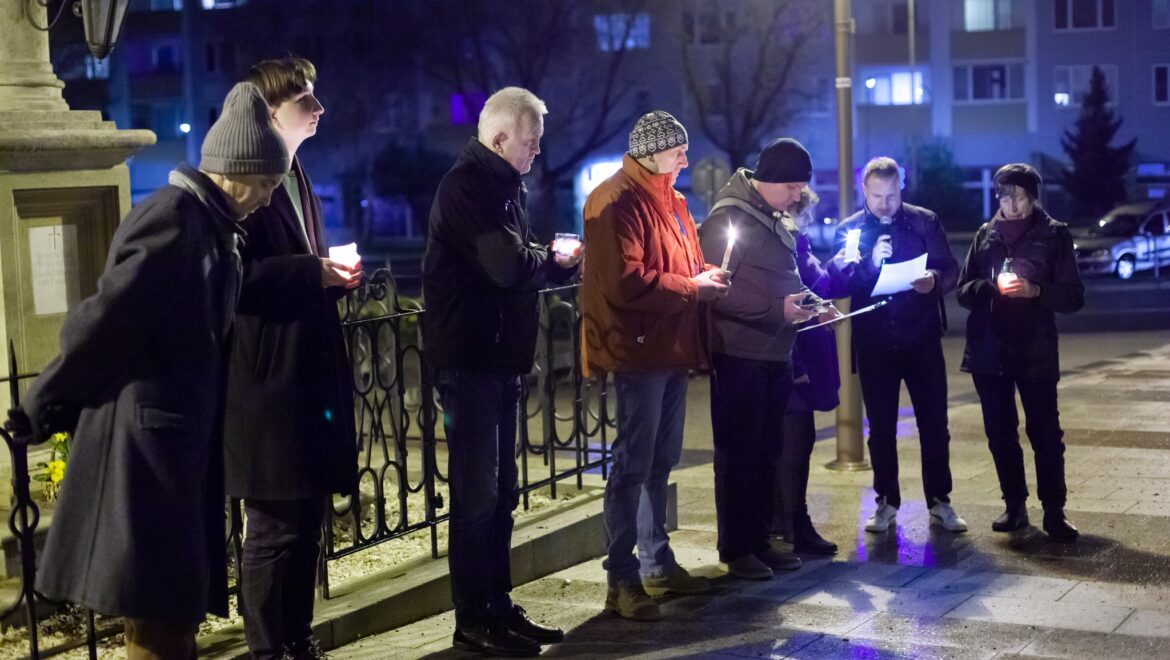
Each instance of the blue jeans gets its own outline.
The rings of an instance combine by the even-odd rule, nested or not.
[[[443,369],[437,373],[437,385],[444,411],[444,422],[449,452],[448,475],[451,506],[448,555],[457,628],[467,628],[487,623],[493,613],[503,614],[511,610],[510,548],[513,525],[512,513],[519,503],[518,473],[515,456],[518,405],[520,393],[519,377],[479,371]]]
[[[613,446],[613,465],[605,490],[604,515],[609,554],[603,563],[610,586],[638,584],[641,578],[659,576],[677,565],[666,531],[667,485],[670,472],[681,457],[687,386],[687,371],[682,370],[645,374],[615,374],[617,433]],[[636,543],[638,550],[638,559],[632,554]]]

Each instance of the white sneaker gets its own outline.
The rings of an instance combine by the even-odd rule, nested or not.
[[[953,532],[964,532],[968,530],[967,522],[957,514],[949,503],[940,501],[936,501],[935,505],[929,509],[931,524],[941,525],[945,530]]]
[[[867,532],[873,532],[877,533],[889,531],[887,530],[896,525],[897,507],[887,504],[884,498],[882,498],[875,512],[866,522],[864,527]]]

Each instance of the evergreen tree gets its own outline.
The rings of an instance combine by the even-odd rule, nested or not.
[[[1061,184],[1073,201],[1077,213],[1086,218],[1100,217],[1127,198],[1125,182],[1137,138],[1119,147],[1110,147],[1123,121],[1108,107],[1109,93],[1103,73],[1098,67],[1093,67],[1089,92],[1084,98],[1080,115],[1073,129],[1065,131],[1061,143],[1071,162],[1072,167],[1062,170]]]

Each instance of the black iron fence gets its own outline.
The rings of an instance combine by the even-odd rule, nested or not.
[[[446,483],[441,415],[419,327],[425,311],[418,300],[401,296],[389,270],[377,270],[342,301],[342,319],[355,385],[355,418],[359,451],[358,492],[333,504],[333,517],[347,533],[339,534],[332,520],[326,522],[320,576],[323,597],[329,598],[328,562],[410,534],[429,533],[431,556],[439,557],[438,526],[449,518],[441,490]],[[559,483],[567,481],[580,490],[585,472],[598,471],[606,477],[614,421],[608,401],[606,383],[586,379],[581,371],[579,284],[547,289],[540,293],[540,329],[535,370],[522,383],[521,420],[516,448],[524,507],[529,507],[529,493],[547,487],[555,499]],[[84,646],[95,659],[98,639],[120,632],[119,626],[95,629],[93,612],[86,611],[86,636],[45,649],[38,647],[38,624],[44,612],[58,606],[35,591],[36,556],[35,537],[41,514],[30,492],[28,444],[0,429],[12,459],[13,502],[8,526],[20,550],[21,572],[18,596],[0,614],[0,621],[28,626],[30,658],[44,658]],[[238,500],[229,503],[229,552],[238,567],[244,523]],[[13,404],[19,404],[19,382],[36,374],[18,374],[14,350],[9,346],[9,386]]]

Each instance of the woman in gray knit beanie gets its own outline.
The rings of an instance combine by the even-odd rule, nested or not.
[[[268,201],[289,166],[288,152],[270,124],[267,106],[254,85],[236,85],[226,99],[222,115],[208,133],[199,170],[183,164],[170,174],[169,183],[135,206],[117,228],[95,293],[72,308],[61,330],[61,353],[40,374],[18,407],[8,413],[10,433],[40,443],[56,432],[70,432],[86,441],[75,444],[36,576],[36,589],[48,599],[73,602],[102,613],[124,618],[127,658],[195,658],[195,634],[206,613],[227,615],[227,595],[221,417],[229,345],[242,274],[235,222]]]
[[[225,99],[223,109],[219,117],[209,130],[202,145],[199,170],[222,189],[233,209],[235,219],[240,220],[261,206],[267,206],[273,192],[290,168],[291,160],[284,142],[271,124],[268,107],[260,90],[255,84],[245,82],[235,85]]]

